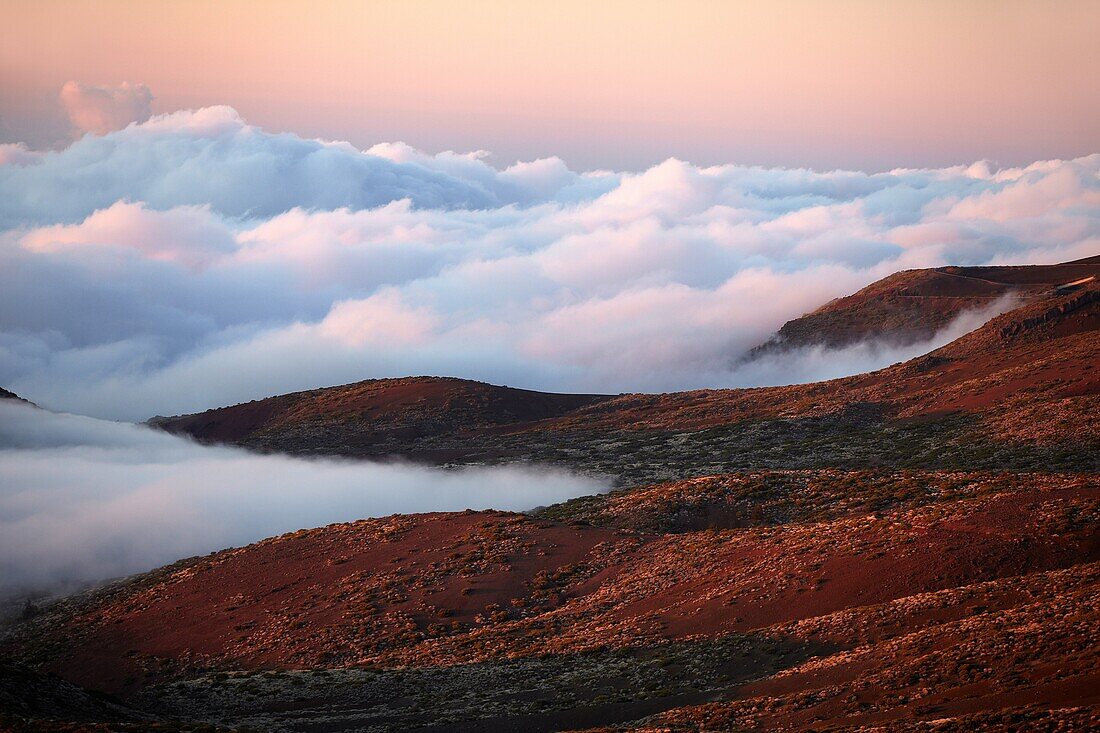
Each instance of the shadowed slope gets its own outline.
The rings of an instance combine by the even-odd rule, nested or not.
[[[153,418],[149,423],[174,433],[187,434],[204,441],[230,442],[265,447],[274,442],[280,450],[332,452],[350,454],[401,454],[411,457],[442,458],[429,449],[423,457],[406,449],[418,440],[454,433],[495,430],[503,426],[514,426],[553,417],[602,400],[605,396],[544,393],[496,386],[456,378],[410,377],[398,379],[378,379],[341,386],[294,393],[174,418]]]

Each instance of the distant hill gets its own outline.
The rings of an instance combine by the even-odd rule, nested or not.
[[[376,379],[345,385],[288,394],[184,416],[149,420],[150,424],[170,432],[186,434],[203,441],[241,443],[297,452],[314,450],[350,454],[405,453],[404,448],[426,439],[473,431],[482,434],[550,418],[608,399],[604,395],[556,394],[496,386],[463,379],[440,377],[412,377],[396,379]],[[424,456],[445,459],[447,454],[428,452]]]
[[[884,278],[851,295],[834,300],[810,313],[788,322],[767,342],[751,351],[748,358],[795,348],[819,346],[837,349],[870,339],[901,346],[926,341],[964,311],[985,307],[1007,295],[1014,295],[1022,302],[1041,296],[1058,286],[1085,278],[1100,276],[1100,256],[1057,265],[1029,266],[948,267],[903,271]]]

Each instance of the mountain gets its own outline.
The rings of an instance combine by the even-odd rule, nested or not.
[[[141,716],[178,729],[290,731],[813,730],[1089,730],[1099,726],[1100,572],[1100,283],[1082,276],[1052,285],[1050,269],[1002,268],[982,279],[970,267],[966,276],[1017,288],[1017,306],[932,353],[875,372],[806,385],[645,395],[549,395],[452,379],[377,380],[152,421],[164,430],[266,450],[363,456],[401,455],[437,463],[539,461],[618,476],[618,489],[521,514],[494,511],[400,515],[304,530],[171,565],[45,605],[6,631],[0,649],[15,681],[48,692],[64,682],[61,719],[100,720],[115,730],[142,730]],[[0,710],[0,720],[17,730],[60,731],[41,710]],[[1092,260],[1053,270],[1060,281]]]
[[[750,352],[749,358],[792,349],[817,346],[840,348],[869,340],[905,345],[926,341],[965,311],[983,309],[1004,298],[1024,302],[1042,296],[1058,286],[1100,276],[1099,256],[1056,265],[1028,266],[944,267],[900,272],[878,281],[852,295],[836,299],[812,312],[786,323],[772,339]]]

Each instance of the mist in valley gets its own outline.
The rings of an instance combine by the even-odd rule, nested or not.
[[[520,511],[606,490],[609,484],[563,471],[512,466],[445,470],[408,464],[262,455],[234,448],[206,446],[144,426],[50,412],[11,400],[0,400],[0,599],[28,593],[58,592],[150,569],[183,558],[240,545],[299,529],[401,513],[494,509]]]

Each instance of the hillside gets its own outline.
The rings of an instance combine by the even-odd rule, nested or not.
[[[67,680],[120,695],[138,709],[266,730],[333,730],[373,726],[382,731],[466,722],[454,730],[546,730],[616,724],[658,714],[655,725],[789,729],[825,718],[854,725],[971,714],[1016,714],[1095,704],[1097,622],[1100,486],[1095,479],[1035,474],[810,471],[717,476],[639,489],[553,508],[536,517],[494,512],[391,517],[304,531],[190,561],[59,604],[20,629],[4,650],[22,663],[61,674]]]
[[[808,314],[787,322],[772,339],[750,352],[749,358],[796,348],[819,346],[838,348],[869,340],[904,345],[926,341],[965,311],[985,308],[1008,295],[1021,303],[1041,296],[1058,286],[1086,278],[1100,276],[1099,256],[1062,264],[1045,266],[953,267],[903,271],[878,281],[851,295],[837,299]]]
[[[462,379],[433,377],[413,377],[369,380],[353,384],[294,393],[174,418],[153,418],[149,423],[170,432],[186,434],[203,441],[226,442],[292,451],[319,451],[357,455],[399,454],[430,459],[445,458],[445,452],[406,450],[421,440],[470,431],[483,433],[558,416],[608,398],[598,395],[552,394],[490,385]]]
[[[401,455],[438,463],[537,461],[619,476],[619,489],[520,514],[495,511],[398,515],[308,529],[177,563],[51,603],[6,631],[0,650],[12,681],[58,701],[56,718],[110,722],[109,730],[138,730],[150,720],[167,729],[265,731],[530,731],[1089,730],[1099,725],[1100,573],[1100,282],[1088,281],[1057,289],[1044,282],[1013,309],[930,354],[868,374],[807,385],[646,395],[548,395],[452,379],[375,380],[154,421],[165,430],[267,450],[361,456]],[[4,704],[0,724],[24,731],[73,731],[41,710]],[[1018,285],[1041,277],[1038,270],[1014,268]]]

